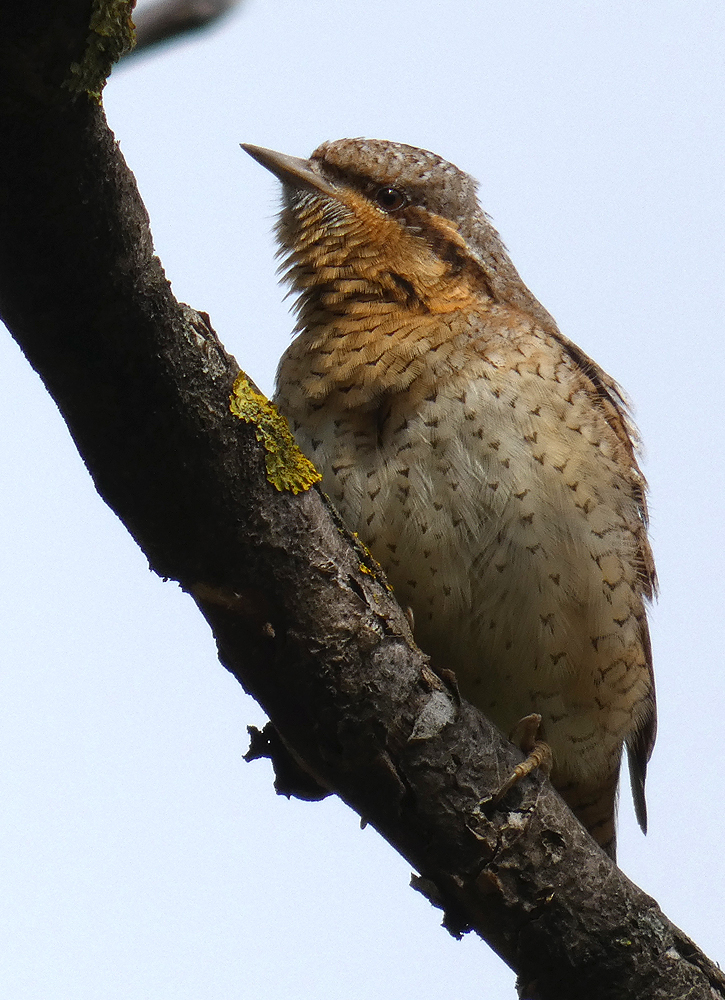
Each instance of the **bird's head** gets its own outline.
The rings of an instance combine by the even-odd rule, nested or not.
[[[498,235],[477,201],[475,180],[432,152],[402,144],[372,139],[345,139],[321,144],[308,160],[245,144],[248,153],[277,176],[283,184],[284,203],[278,226],[284,273],[299,296],[300,326],[337,312],[364,314],[395,306],[427,312],[449,312],[476,301],[493,300],[529,310],[543,310],[522,283]]]

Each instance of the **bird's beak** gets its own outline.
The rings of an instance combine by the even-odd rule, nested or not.
[[[275,175],[285,184],[295,188],[305,188],[315,190],[333,197],[339,194],[319,172],[312,166],[310,161],[246,143],[241,143],[241,148]]]

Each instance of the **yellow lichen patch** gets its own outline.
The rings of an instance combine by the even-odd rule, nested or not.
[[[89,33],[81,63],[71,63],[69,77],[64,83],[64,87],[75,93],[84,93],[100,103],[101,93],[113,64],[124,54],[132,49],[135,42],[134,28],[131,16],[133,5],[129,0],[94,0],[89,23]]]
[[[393,594],[393,587],[389,582],[382,567],[359,537],[356,532],[351,534],[355,545],[361,558],[358,568],[360,572],[371,576],[386,589],[389,593]]]
[[[268,481],[280,491],[287,490],[295,494],[305,491],[323,477],[297,446],[287,422],[274,405],[252,385],[244,373],[240,372],[235,381],[230,399],[230,409],[234,415],[253,426],[256,437],[265,450],[265,459]]]
[[[370,563],[361,562],[358,567],[359,571],[372,577],[386,589],[389,593],[393,594],[393,588],[387,579],[382,568],[378,562],[368,553],[370,559]]]

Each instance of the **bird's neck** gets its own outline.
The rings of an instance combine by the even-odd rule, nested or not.
[[[338,227],[347,227],[341,236],[332,224],[325,227],[302,225],[298,218],[284,219],[280,230],[283,244],[289,251],[287,278],[297,296],[298,336],[283,357],[278,374],[278,397],[296,401],[289,409],[315,409],[330,401],[337,409],[374,408],[392,394],[407,391],[415,383],[416,393],[425,394],[428,385],[438,385],[461,366],[475,339],[509,329],[512,313],[524,314],[527,325],[537,321],[536,308],[547,316],[516,275],[519,300],[507,285],[514,283],[470,254],[453,230],[438,241],[437,252],[423,240],[415,239],[398,227],[389,228],[386,239],[369,240],[366,227],[355,228],[355,218],[345,216]]]
[[[348,265],[294,271],[293,284],[298,294],[298,335],[282,360],[278,377],[279,385],[293,381],[301,395],[314,407],[334,393],[338,404],[346,409],[372,404],[391,393],[402,391],[425,374],[439,352],[446,353],[445,346],[461,335],[468,316],[486,305],[465,280],[452,281],[448,275],[441,281],[416,282],[371,260],[354,269]]]

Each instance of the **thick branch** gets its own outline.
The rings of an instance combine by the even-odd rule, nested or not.
[[[412,644],[406,619],[363,553],[345,535],[315,488],[294,495],[276,490],[266,478],[265,451],[252,426],[232,415],[228,401],[238,367],[222,348],[206,317],[176,303],[153,249],[144,206],[99,108],[82,97],[74,103],[58,88],[54,102],[39,97],[35,77],[24,90],[26,62],[17,55],[25,45],[41,66],[33,26],[9,20],[0,34],[0,66],[15,67],[13,102],[0,113],[0,313],[56,400],[101,495],[121,517],[160,575],[177,579],[195,598],[216,636],[221,660],[263,705],[286,744],[324,786],[334,790],[387,838],[423,876],[418,885],[444,907],[450,930],[476,929],[520,975],[523,994],[545,998],[725,997],[723,974],[595,846],[542,776],[525,780],[494,810],[485,801],[521,756],[476,712],[428,669],[425,658]],[[76,59],[85,37],[68,26],[58,36],[58,51]]]

